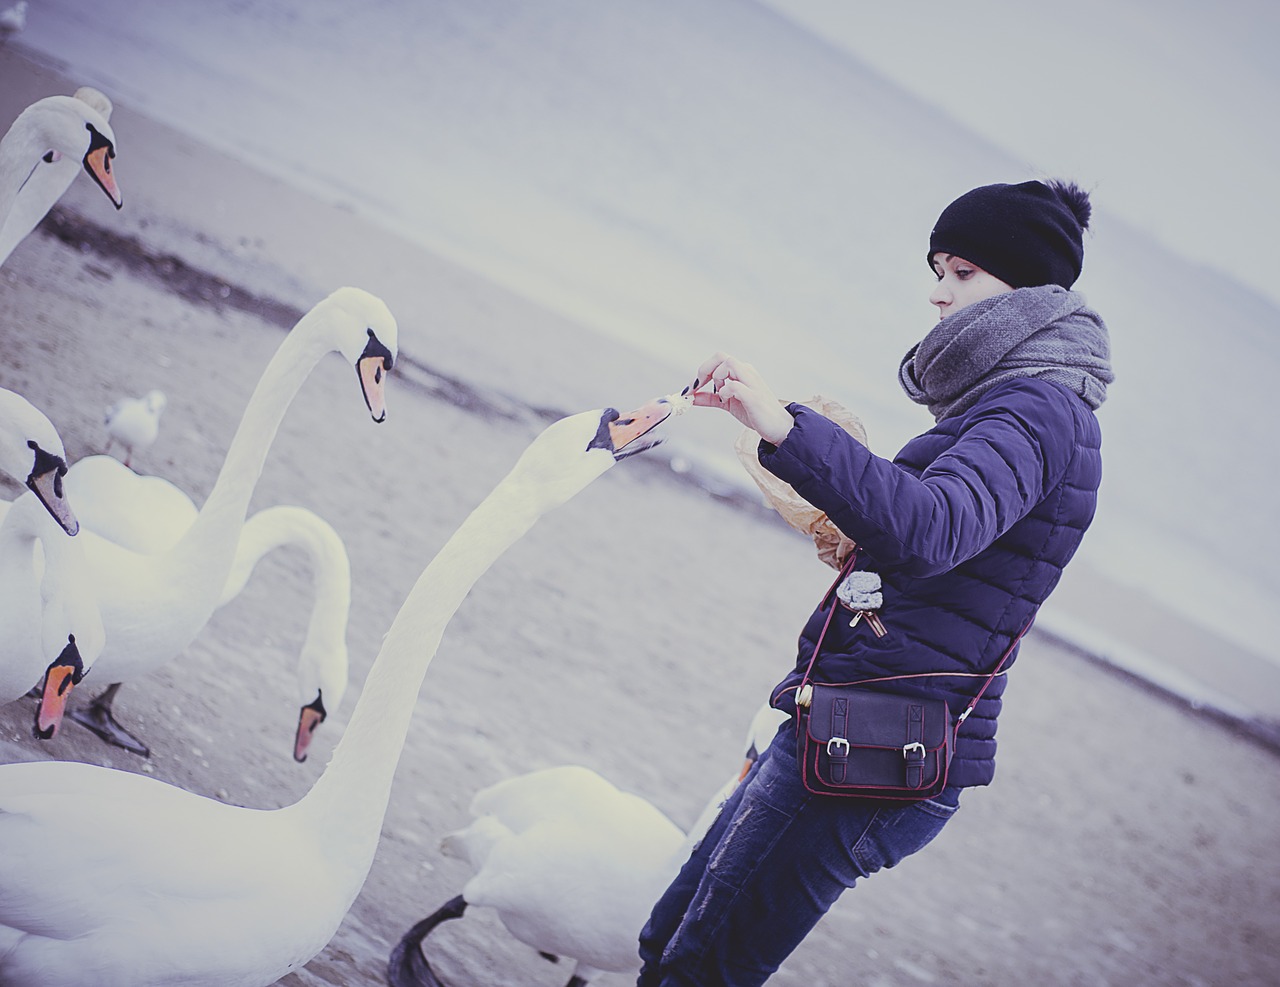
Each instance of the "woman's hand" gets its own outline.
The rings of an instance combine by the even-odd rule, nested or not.
[[[718,351],[699,367],[693,388],[693,402],[695,406],[714,407],[726,410],[744,425],[756,431],[768,442],[777,445],[783,441],[794,425],[794,420],[753,366]]]

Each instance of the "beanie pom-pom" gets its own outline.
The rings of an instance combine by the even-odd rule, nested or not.
[[[1092,209],[1088,193],[1079,187],[1076,183],[1058,180],[1053,180],[1046,183],[1073,213],[1082,230],[1088,229],[1091,217]]]

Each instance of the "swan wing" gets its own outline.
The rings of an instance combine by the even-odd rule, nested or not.
[[[80,459],[71,465],[64,480],[69,500],[76,505],[77,515],[84,528],[123,547],[142,553],[155,553],[167,550],[179,541],[199,514],[196,505],[184,491],[164,478],[138,474],[113,457],[98,455]]]
[[[129,984],[267,984],[313,956],[330,939],[349,903],[305,831],[294,826],[287,811],[250,810],[204,798],[144,776],[80,763],[40,761],[0,766],[0,945],[10,943],[8,955],[0,948],[0,982],[23,982],[15,971],[40,970],[36,983],[119,983],[126,970]]]

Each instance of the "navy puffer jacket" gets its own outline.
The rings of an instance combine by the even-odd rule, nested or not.
[[[995,386],[966,412],[942,420],[934,428],[909,442],[892,462],[876,456],[825,417],[800,405],[789,405],[796,425],[779,446],[760,443],[759,461],[821,511],[860,547],[856,568],[880,573],[883,587],[882,623],[888,633],[879,638],[864,620],[853,628],[837,614],[832,621],[815,668],[815,681],[835,683],[922,672],[961,673],[913,680],[911,691],[947,698],[957,716],[1056,584],[1094,515],[1101,476],[1100,429],[1092,409],[1065,386],[1028,376]],[[998,676],[960,731],[948,783],[961,787],[988,784],[994,775],[995,732],[1006,676]],[[797,666],[774,690],[773,705],[794,714],[794,696],[829,611],[818,607],[801,630]]]

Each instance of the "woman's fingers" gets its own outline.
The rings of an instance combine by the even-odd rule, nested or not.
[[[694,406],[721,408],[729,412],[743,424],[753,427],[753,421],[756,416],[754,408],[758,401],[758,396],[754,390],[740,381],[730,378],[719,380],[712,378],[712,389],[699,391],[694,396]]]
[[[717,352],[702,363],[696,372],[694,382],[688,390],[697,391],[710,385],[713,391],[718,389],[726,380],[741,380],[756,386],[762,385],[759,374],[751,364],[744,363],[723,352]]]
[[[700,365],[696,372],[694,390],[698,389],[712,379],[713,374],[728,357],[725,353],[718,351]]]
[[[704,362],[698,369],[692,389],[692,402],[695,406],[717,408],[727,411],[744,425],[755,430],[768,440],[776,444],[781,442],[793,425],[793,420],[753,365],[739,361],[719,351]]]

